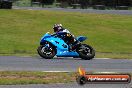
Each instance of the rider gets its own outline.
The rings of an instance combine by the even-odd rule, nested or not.
[[[54,24],[53,28],[56,35],[61,38],[69,45],[69,49],[72,50],[74,50],[79,42],[74,38],[74,35],[73,35],[66,29],[62,27],[62,24]]]

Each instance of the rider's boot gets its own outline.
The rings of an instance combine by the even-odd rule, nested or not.
[[[76,48],[80,46],[81,43],[79,41],[75,41],[74,43],[69,45],[69,51],[73,51],[77,49]]]

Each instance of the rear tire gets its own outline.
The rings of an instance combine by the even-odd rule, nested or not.
[[[46,59],[52,59],[56,54],[56,50],[53,45],[49,43],[51,51],[49,50],[48,52],[45,50],[45,44],[39,46],[37,50],[38,54],[42,57]],[[49,53],[51,54],[46,54],[46,52],[48,53]],[[44,52],[44,51],[45,51],[45,52]]]
[[[89,45],[85,44],[81,44],[81,45],[77,50],[78,53],[80,57],[81,58],[85,60],[90,60],[94,58],[95,54],[95,50]]]

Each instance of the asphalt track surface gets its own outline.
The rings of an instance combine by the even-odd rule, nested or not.
[[[82,66],[86,71],[99,72],[128,72],[132,72],[132,60],[126,59],[111,59],[103,58],[105,59],[99,58],[95,58],[92,60],[83,60],[80,58],[70,58],[66,57],[64,58],[56,57],[52,59],[42,59],[42,58],[38,56],[34,57],[29,57],[7,56],[0,56],[0,70],[3,71],[65,71],[76,72],[79,66]]]
[[[132,84],[86,84],[82,86],[79,85],[75,83],[70,83],[72,84],[49,84],[51,85],[47,84],[41,85],[43,84],[37,85],[6,85],[0,86],[0,88],[132,88]]]
[[[29,57],[11,56],[0,56],[0,70],[3,71],[73,71],[77,72],[77,68],[80,66],[82,66],[86,71],[103,72],[123,72],[127,73],[128,72],[132,72],[132,60],[124,59],[111,59],[103,58],[105,59],[99,58],[95,58],[92,60],[82,60],[79,58],[60,58],[46,59],[42,59],[42,58],[38,56],[34,57]],[[81,86],[76,83],[72,83],[68,84],[43,84],[37,85],[1,85],[0,88],[132,88],[132,83],[128,84],[87,84],[83,86]]]
[[[88,9],[77,9],[63,8],[48,8],[34,7],[13,7],[13,9],[20,9],[33,10],[43,10],[56,11],[61,11],[72,12],[76,12],[87,13],[91,13],[104,14],[111,14],[124,15],[132,15],[132,10],[102,10]]]

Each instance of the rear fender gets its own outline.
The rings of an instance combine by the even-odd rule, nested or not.
[[[84,36],[80,36],[76,38],[78,41],[82,42],[86,40],[88,38]]]

